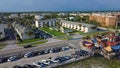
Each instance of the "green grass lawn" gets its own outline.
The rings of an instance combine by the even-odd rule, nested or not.
[[[99,57],[94,57],[92,58],[91,58],[79,61],[75,62],[65,65],[58,67],[56,68],[120,68],[120,60],[108,60],[102,57],[101,58]]]
[[[88,33],[84,33],[81,35],[86,36],[92,36],[96,35],[107,34],[109,32],[107,31],[103,31],[101,32],[96,32]]]
[[[45,43],[48,41],[46,40],[38,42],[35,43],[30,44],[33,46],[34,46]]]
[[[46,43],[48,41],[46,40],[40,40],[42,41],[31,42],[31,43],[19,44],[20,46],[24,46],[29,45],[36,46],[40,44]]]
[[[53,30],[48,29],[50,28],[43,28],[39,29],[42,30],[52,35],[57,36],[65,35],[65,34],[59,31]]]
[[[68,36],[64,37],[60,37],[56,39],[63,40],[68,40],[74,37]]]
[[[7,44],[0,44],[0,49],[3,49],[6,45]]]
[[[40,38],[35,38],[37,39],[31,39],[23,40],[22,42],[18,42],[18,44],[22,44],[34,42],[41,40],[44,40]]]

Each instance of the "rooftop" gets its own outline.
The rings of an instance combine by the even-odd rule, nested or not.
[[[76,25],[82,24],[80,25],[89,27],[96,26],[94,25],[85,23],[79,22],[66,21],[67,20],[61,20],[61,22],[68,23]]]

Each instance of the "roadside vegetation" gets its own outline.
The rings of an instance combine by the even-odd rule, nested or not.
[[[98,32],[86,33],[85,33],[81,35],[88,37],[86,36],[91,36],[100,35],[104,35],[110,32],[108,31],[101,31],[103,32]]]
[[[87,59],[80,61],[75,62],[62,66],[56,68],[120,68],[120,60],[108,60],[102,57],[94,57],[92,58]]]
[[[59,31],[53,30],[48,29],[50,28],[42,28],[39,30],[42,30],[48,33],[49,34],[53,35],[54,36],[59,36],[64,35],[66,34]]]
[[[19,42],[18,41],[18,45],[24,46],[29,45],[35,46],[39,44],[41,44],[47,42],[47,40],[39,38],[35,38],[37,39],[30,39]]]
[[[64,35],[65,36],[54,37],[60,40],[68,40],[74,37],[70,36]]]
[[[3,49],[6,45],[7,44],[0,44],[0,49]]]

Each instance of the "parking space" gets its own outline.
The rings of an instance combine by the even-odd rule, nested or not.
[[[36,39],[37,38],[42,38],[47,39],[48,38],[52,38],[52,35],[49,34],[43,31],[38,29],[34,29]]]

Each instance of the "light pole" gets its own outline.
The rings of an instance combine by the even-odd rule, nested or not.
[[[118,18],[115,25],[115,32],[117,32],[118,22]]]

